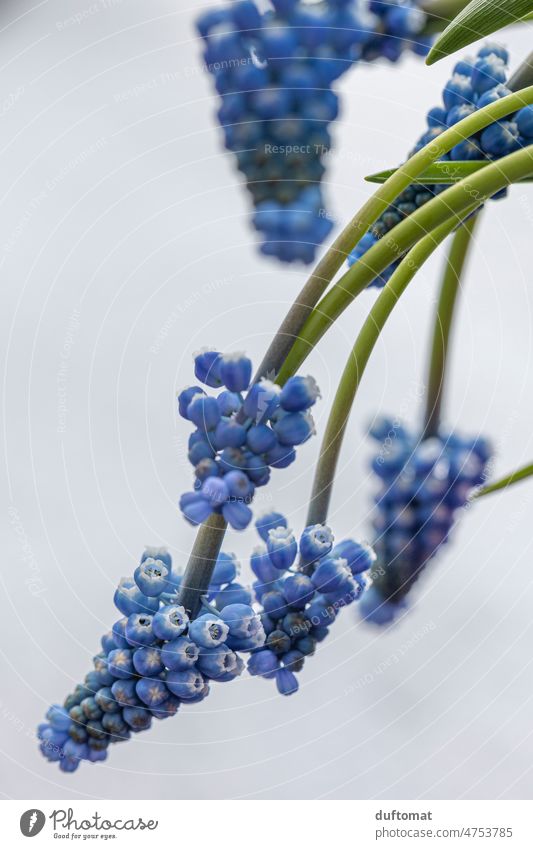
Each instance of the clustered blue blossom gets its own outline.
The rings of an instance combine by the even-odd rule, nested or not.
[[[50,762],[58,762],[61,771],[74,772],[82,760],[93,762],[106,760],[109,744],[129,740],[131,735],[149,729],[154,719],[163,719],[175,715],[181,705],[189,705],[202,700],[208,695],[210,681],[227,682],[240,675],[245,665],[241,655],[264,644],[265,634],[260,618],[249,604],[251,594],[234,582],[238,566],[233,555],[221,554],[216,564],[210,593],[216,595],[217,609],[209,605],[192,622],[179,602],[177,592],[182,578],[174,572],[170,555],[165,549],[146,549],[132,579],[122,579],[115,593],[114,602],[122,616],[101,639],[101,651],[94,657],[94,668],[66,699],[63,705],[52,705],[37,732],[42,753]]]
[[[241,567],[239,562],[234,553],[227,553],[221,552],[218,557],[212,577],[207,592],[207,599],[213,606],[219,610],[230,604],[242,604],[250,606],[253,601],[252,591],[237,580]]]
[[[481,436],[471,438],[443,431],[434,437],[426,438],[407,429],[396,420],[384,418],[376,421],[369,434],[381,445],[372,462],[372,470],[379,480],[374,519],[376,562],[371,574],[373,581],[361,604],[362,616],[379,625],[391,622],[406,605],[406,597],[425,566],[446,543],[460,511],[466,505],[473,490],[486,480],[492,451],[490,442]]]
[[[273,511],[257,520],[256,526],[262,542],[254,549],[251,558],[251,567],[257,579],[253,585],[256,598],[263,610],[261,618],[266,636],[265,645],[252,651],[248,661],[249,674],[275,679],[278,690],[282,695],[290,695],[298,690],[298,681],[295,674],[303,669],[305,658],[315,653],[316,645],[324,639],[341,609],[359,599],[367,585],[363,573],[369,570],[375,558],[372,548],[348,538],[335,545],[332,531],[325,525],[319,524],[306,527],[298,543],[284,516]]]
[[[313,262],[317,248],[326,238],[333,225],[326,211],[320,183],[325,170],[324,161],[332,146],[328,126],[337,118],[339,110],[338,98],[331,85],[357,61],[372,61],[381,57],[395,62],[407,48],[424,55],[430,42],[420,34],[426,25],[426,16],[414,0],[332,0],[311,4],[298,0],[272,0],[273,10],[261,13],[252,0],[238,0],[228,5],[209,11],[198,18],[197,27],[204,41],[204,59],[222,101],[217,116],[223,129],[226,148],[234,153],[239,170],[243,173],[255,207],[254,225],[262,237],[261,252],[287,262]]]
[[[252,519],[250,505],[256,488],[268,484],[271,468],[287,468],[296,458],[295,446],[305,443],[314,433],[314,422],[309,411],[319,396],[319,390],[313,377],[293,376],[282,388],[266,378],[251,386],[252,362],[243,354],[224,354],[205,349],[195,356],[195,376],[204,385],[222,390],[215,398],[196,385],[185,389],[178,395],[179,414],[196,426],[189,439],[189,459],[195,470],[195,488],[180,498],[180,507],[185,518],[194,525],[204,522],[212,513],[220,513],[234,529],[243,530]]]
[[[496,44],[486,44],[479,51],[476,58],[464,58],[456,64],[451,78],[444,87],[442,105],[431,109],[427,115],[427,128],[412,151],[411,155],[435,139],[446,129],[483,107],[511,93],[506,86],[509,56],[506,49]],[[533,143],[533,106],[527,106],[506,119],[493,123],[477,134],[459,143],[447,154],[441,157],[441,161],[494,160]],[[445,189],[447,185],[423,185],[413,184],[405,190],[374,224],[347,258],[349,267],[359,261],[373,245],[399,223]],[[369,285],[381,288],[391,276],[398,264],[397,260]],[[506,189],[494,195],[495,199],[505,197]]]

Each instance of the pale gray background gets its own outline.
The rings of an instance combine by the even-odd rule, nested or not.
[[[397,628],[380,635],[346,612],[301,676],[301,692],[290,700],[277,696],[271,683],[247,678],[214,688],[210,699],[114,750],[109,761],[66,776],[40,758],[31,733],[50,702],[60,700],[88,669],[100,635],[114,620],[112,590],[122,574],[131,574],[145,543],[168,545],[177,561],[185,563],[194,535],[177,513],[176,501],[192,480],[184,455],[187,425],[174,419],[174,391],[191,380],[191,352],[204,344],[248,351],[257,360],[305,274],[258,258],[248,220],[250,207],[212,119],[215,103],[209,78],[203,73],[191,23],[201,4],[172,0],[87,0],[3,1],[0,13],[0,245],[5,479],[0,723],[3,785],[5,797],[326,798],[525,798],[531,794],[533,679],[531,632],[533,599],[531,534],[532,487],[526,485],[476,506],[459,529],[455,545],[419,586],[416,608]],[[489,205],[461,306],[448,417],[453,424],[490,433],[498,441],[497,474],[533,457],[531,242],[533,238],[533,188],[522,186],[504,203]],[[330,207],[341,222],[369,195],[363,174],[399,162],[423,128],[425,111],[436,103],[451,62],[429,69],[410,57],[399,67],[358,68],[342,81],[343,111],[327,176]],[[336,534],[367,534],[370,497],[364,424],[375,411],[396,411],[415,422],[440,257],[420,275],[398,309],[369,367],[350,426],[331,516]],[[369,293],[345,314],[306,365],[319,382],[325,398],[317,409],[319,433],[347,350],[374,295]],[[301,530],[318,444],[305,445],[293,470],[277,473],[257,503],[276,503]],[[531,29],[506,33],[517,63],[527,52]],[[251,534],[228,537],[227,546],[245,556],[253,544]],[[70,14],[89,9],[83,23],[68,22]]]

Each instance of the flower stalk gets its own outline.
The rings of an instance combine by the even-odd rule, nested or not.
[[[197,615],[201,605],[202,596],[206,594],[227,527],[227,523],[220,514],[213,514],[202,525],[197,534],[185,571],[181,585],[178,600],[192,619]]]
[[[444,271],[435,316],[427,381],[425,415],[423,433],[428,438],[436,435],[439,427],[451,335],[461,280],[471,248],[473,237],[481,212],[470,218],[458,229],[453,238]]]
[[[417,240],[444,223],[449,216],[458,213],[454,208],[445,209],[446,200],[459,200],[464,181],[449,189],[413,215],[414,223],[408,219],[393,229],[403,236],[404,245],[396,245],[389,257],[379,254],[380,249],[390,246],[390,237],[370,250],[365,260],[345,274],[319,305],[320,299],[349,254],[372,225],[401,192],[430,165],[462,140],[526,105],[533,103],[533,85],[479,110],[443,132],[437,139],[420,150],[382,184],[342,231],[316,267],[279,328],[255,376],[254,382],[267,374],[276,373],[278,382],[283,383],[293,374],[335,319],[351,301],[377,274],[365,262],[369,259],[371,265],[383,263],[378,273],[413,246]],[[222,517],[216,517],[200,527],[186,570],[181,600],[189,610],[198,610],[201,597],[206,591],[227,526]],[[477,183],[473,177],[467,181],[467,188],[473,184],[476,190],[480,181],[491,195],[514,180],[517,153],[485,168]],[[501,185],[491,190],[490,186],[495,182],[495,165],[499,172]],[[468,195],[466,191],[463,210],[468,209]],[[533,173],[533,162],[529,156],[531,167],[526,174]],[[440,207],[431,206],[440,200]]]
[[[378,297],[358,335],[343,372],[333,403],[326,427],[316,471],[306,524],[324,523],[327,517],[331,495],[341,449],[353,403],[368,361],[378,339],[394,307],[417,272],[457,224],[457,220],[452,217],[419,241],[403,259]]]
[[[285,317],[266,353],[255,376],[255,381],[268,374],[278,374],[286,359],[300,340],[301,331],[313,317],[314,309],[348,256],[371,226],[408,186],[431,165],[460,142],[483,129],[490,124],[533,102],[533,85],[489,105],[458,122],[411,157],[386,180],[365,203],[340,233],[317,265]],[[373,277],[369,277],[361,288],[365,288]],[[291,375],[284,370],[285,379]]]
[[[461,280],[472,245],[472,239],[480,214],[480,212],[466,222],[455,234],[445,268],[436,312],[427,382],[424,433],[427,438],[437,434],[440,421],[450,339],[454,316]],[[508,82],[508,88],[514,92],[533,82],[533,51],[520,66]]]
[[[377,277],[393,263],[402,257],[418,240],[452,216],[465,216],[472,205],[472,200],[476,199],[476,208],[482,206],[487,199],[512,183],[533,173],[533,146],[529,145],[490,164],[485,168],[453,185],[405,219],[368,250],[362,259],[346,272],[312,312],[293,346],[278,376],[278,382],[282,384],[295,372],[321,338],[355,298]],[[526,90],[528,102],[533,103],[533,86]],[[509,100],[516,95],[511,95],[498,102]]]
[[[512,92],[516,92],[524,88],[533,84],[533,50],[521,64],[508,82],[507,86]]]

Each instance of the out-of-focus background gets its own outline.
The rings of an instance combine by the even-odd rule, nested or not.
[[[278,696],[272,683],[244,676],[230,685],[213,686],[210,698],[113,750],[108,761],[65,776],[40,756],[33,734],[49,703],[61,700],[89,669],[101,635],[117,617],[111,600],[118,578],[132,573],[145,544],[168,545],[177,563],[185,564],[195,532],[177,515],[177,499],[192,483],[186,456],[187,423],[175,419],[175,391],[191,382],[191,353],[204,344],[247,351],[258,360],[306,272],[261,259],[255,251],[248,199],[213,121],[216,102],[191,23],[204,4],[179,0],[3,0],[0,10],[0,228],[3,457],[0,748],[3,796],[13,798],[529,798],[533,771],[532,528],[533,486],[525,484],[470,509],[447,552],[418,585],[414,609],[397,627],[381,634],[346,611],[300,676],[301,690],[291,699]],[[496,475],[533,457],[532,275],[533,187],[522,185],[486,209],[462,299],[453,355],[453,385],[447,400],[447,421],[469,432],[486,432],[497,441]],[[423,129],[425,111],[437,102],[453,61],[429,68],[409,56],[398,66],[357,67],[340,82],[344,102],[327,174],[328,203],[338,222],[343,222],[372,191],[362,176],[400,161]],[[372,489],[364,427],[376,412],[393,412],[414,423],[419,416],[429,326],[443,253],[422,272],[399,305],[371,362],[350,425],[330,521],[337,535],[368,536]],[[347,311],[305,365],[323,389],[316,422],[320,436],[343,361],[375,294],[368,293]],[[305,445],[290,472],[276,472],[255,506],[277,505],[301,531],[319,439]],[[244,576],[255,533],[229,534],[225,548],[242,555]],[[530,47],[531,28],[503,34],[518,64]]]

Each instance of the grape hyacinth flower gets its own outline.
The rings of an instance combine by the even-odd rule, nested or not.
[[[362,602],[361,611],[364,618],[377,624],[385,624],[393,620],[406,605],[406,597],[426,565],[447,542],[460,510],[465,507],[474,488],[480,486],[486,478],[492,450],[490,443],[483,437],[468,438],[455,433],[439,432],[438,436],[423,439],[391,419],[384,418],[376,422],[369,434],[380,444],[380,451],[373,459],[372,468],[380,483],[376,498],[374,525],[377,560],[371,575],[373,582]]]
[[[251,589],[237,580],[241,570],[241,566],[234,553],[221,552],[218,556],[206,594],[205,601],[213,608],[220,611],[230,604],[243,604],[248,606],[252,605],[253,595]],[[182,608],[175,605],[166,608],[164,613],[160,612],[155,615],[153,621],[154,630],[159,638],[169,640],[182,635],[185,631],[187,626],[183,624],[184,620],[180,612]],[[174,585],[177,589],[181,584],[181,575],[174,579]]]
[[[123,616],[101,640],[101,650],[94,659],[94,668],[65,700],[63,705],[52,705],[37,731],[42,754],[66,772],[74,772],[82,760],[96,762],[106,760],[110,743],[128,740],[133,734],[150,728],[153,719],[162,719],[175,715],[180,706],[198,702],[208,695],[211,681],[228,682],[240,675],[245,664],[239,653],[263,645],[266,636],[259,616],[248,603],[234,602],[220,594],[223,589],[233,585],[237,567],[232,555],[221,554],[215,572],[218,582],[217,611],[203,611],[192,622],[176,599],[179,576],[173,575],[170,555],[163,549],[148,549],[140,561],[147,567],[135,569],[135,603],[137,612],[130,612],[132,581],[123,579],[115,596],[115,604]],[[144,595],[147,580],[151,595]],[[159,584],[160,574],[164,576],[164,585]],[[152,579],[157,578],[157,591]]]
[[[209,395],[199,386],[186,387],[178,396],[178,409],[181,416],[192,422],[195,428],[189,439],[189,459],[195,470],[194,490],[183,495],[180,500],[181,512],[192,525],[200,524],[213,513],[221,514],[231,527],[241,530],[247,527],[252,517],[250,506],[256,489],[269,482],[271,468],[287,468],[296,458],[295,446],[303,444],[315,433],[310,409],[321,395],[313,377],[291,377],[282,389],[267,379],[250,387],[252,363],[244,354],[225,354],[206,349],[195,356],[195,376],[201,383],[221,390],[216,397]]]
[[[252,0],[238,0],[202,14],[196,24],[203,40],[205,66],[212,75],[221,101],[217,116],[223,129],[225,145],[235,156],[238,168],[243,173],[255,207],[254,226],[262,236],[261,252],[285,262],[313,262],[317,248],[329,234],[332,224],[326,211],[320,184],[325,170],[324,161],[332,148],[328,126],[338,117],[338,98],[332,87],[335,81],[356,63],[373,61],[381,57],[395,62],[407,48],[424,55],[430,44],[421,34],[428,19],[415,0],[328,0],[312,4],[299,0],[272,0],[273,10],[261,12]]]
[[[314,654],[317,643],[324,639],[341,609],[359,599],[366,586],[364,575],[371,567],[375,558],[374,551],[367,545],[347,538],[335,546],[332,531],[326,525],[316,525],[305,528],[298,545],[283,516],[277,513],[270,513],[257,520],[256,527],[262,541],[254,550],[251,557],[251,567],[257,579],[254,585],[255,596],[263,611],[261,618],[266,636],[265,644],[253,650],[247,663],[250,674],[275,680],[279,692],[283,695],[290,695],[298,690],[297,674],[303,667],[305,658]],[[299,555],[298,568],[293,567]]]
[[[455,66],[453,74],[443,90],[442,104],[431,109],[427,115],[427,128],[412,151],[411,155],[439,136],[443,131],[479,109],[509,94],[510,90],[506,87],[508,56],[507,50],[496,44],[485,44],[479,51],[476,58],[461,59]],[[482,131],[458,144],[447,154],[441,157],[441,161],[494,160],[533,143],[533,110],[531,106],[527,106],[505,120],[493,123]],[[445,189],[447,185],[427,185],[413,184],[402,192],[380,217],[363,237],[347,259],[350,267],[362,259],[368,250],[394,227]],[[390,266],[369,285],[382,288],[399,264],[399,260]],[[494,195],[494,200],[505,196],[506,189]]]
[[[425,57],[431,45],[431,39],[423,34],[427,21],[427,16],[420,3],[409,0],[370,0],[366,5],[369,13],[375,17],[372,35],[363,45],[361,59],[365,62],[371,62],[381,58],[396,63],[407,49],[417,55]]]

